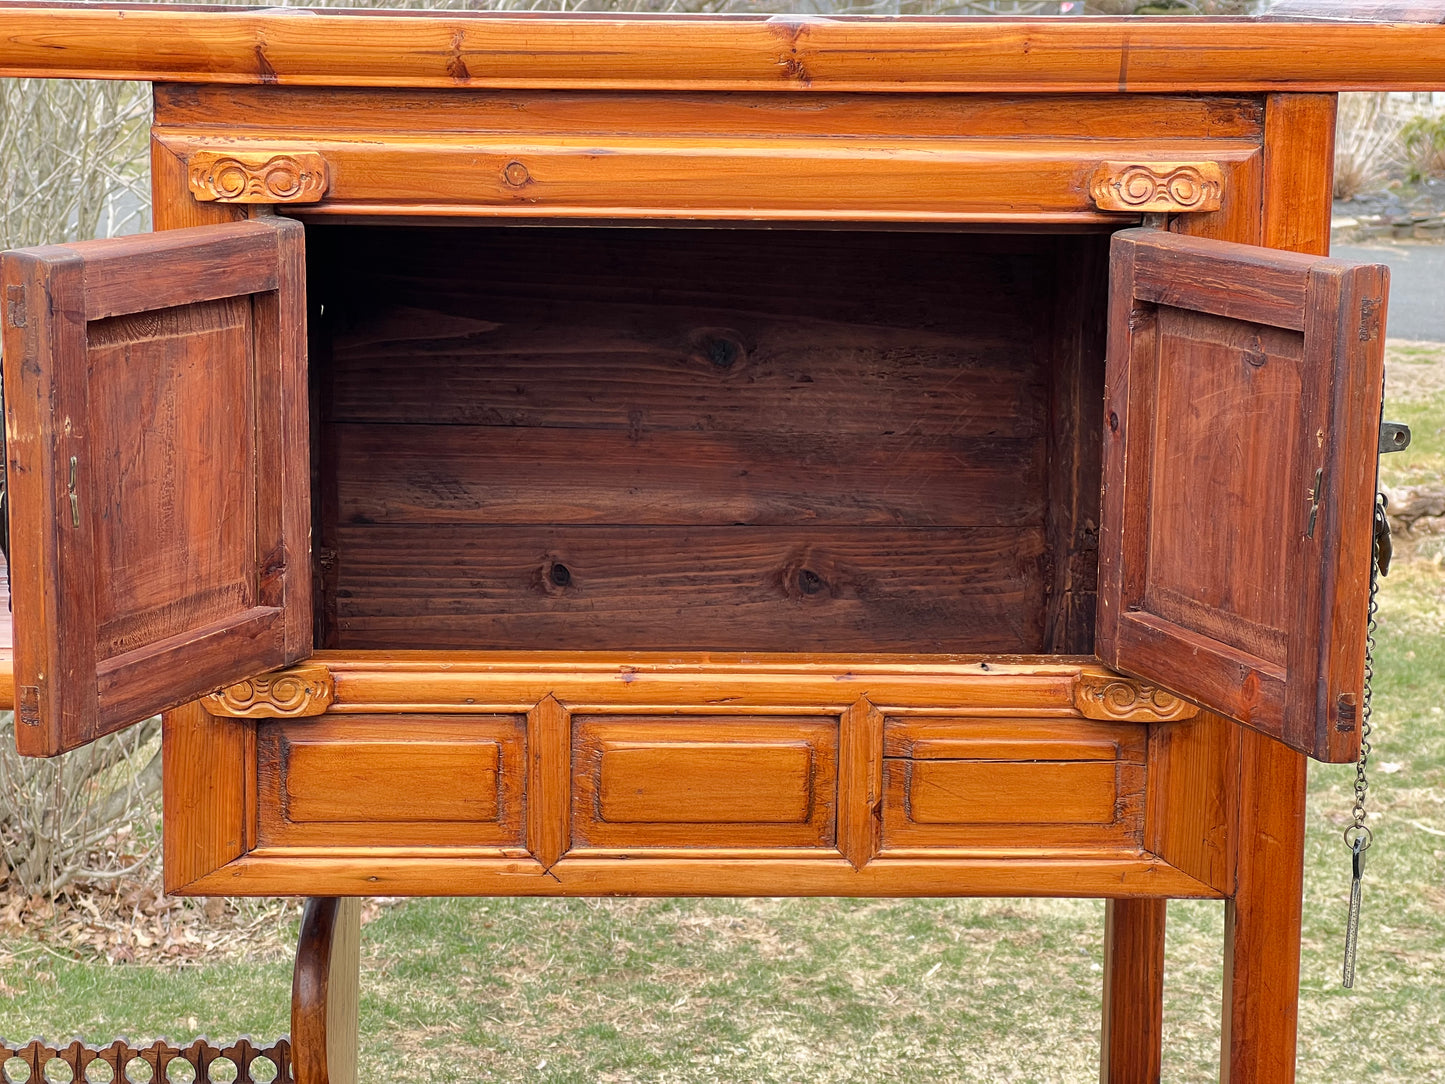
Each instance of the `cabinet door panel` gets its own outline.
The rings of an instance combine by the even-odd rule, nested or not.
[[[6,416],[16,637],[17,743],[25,754],[54,755],[230,682],[296,661],[309,653],[309,494],[302,226],[286,220],[266,220],[6,253],[3,259]]]
[[[1358,753],[1376,449],[1382,385],[1386,268],[1134,229],[1113,238],[1097,652],[1107,664],[1151,680],[1321,760],[1348,761]]]

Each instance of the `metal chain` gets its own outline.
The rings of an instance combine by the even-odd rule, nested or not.
[[[1354,804],[1350,824],[1343,832],[1344,839],[1351,852],[1351,889],[1347,918],[1342,983],[1346,990],[1354,986],[1359,923],[1366,853],[1373,840],[1372,832],[1366,823],[1366,803],[1369,787],[1367,768],[1371,750],[1372,685],[1375,638],[1377,626],[1379,577],[1387,572],[1390,559],[1389,525],[1386,513],[1386,500],[1383,494],[1377,494],[1374,510],[1373,534],[1365,656],[1364,679],[1361,708],[1361,743],[1356,768]]]
[[[1370,739],[1372,732],[1372,682],[1374,671],[1375,634],[1377,629],[1378,599],[1380,567],[1380,536],[1378,525],[1384,520],[1387,529],[1386,500],[1383,494],[1378,493],[1374,513],[1376,529],[1372,531],[1373,538],[1364,669],[1364,680],[1361,708],[1361,740],[1354,787],[1354,803],[1351,823],[1343,832],[1345,842],[1353,850],[1357,837],[1361,840],[1361,850],[1367,849],[1373,841],[1372,831],[1366,824],[1366,803],[1369,787],[1367,768],[1372,748]]]

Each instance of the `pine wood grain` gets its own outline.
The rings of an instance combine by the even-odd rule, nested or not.
[[[1301,753],[1247,729],[1239,733],[1240,767],[1237,813],[1238,841],[1233,898],[1226,903],[1220,1084],[1293,1084],[1296,1066],[1305,829],[1306,758]],[[1328,251],[1329,170],[1309,164],[1322,147],[1329,147],[1335,107],[1332,96],[1273,96],[1267,107],[1266,170],[1275,179],[1262,210],[1264,242],[1316,255]]]
[[[854,868],[863,868],[877,853],[881,844],[884,794],[883,770],[884,716],[870,701],[863,697],[842,714],[840,721],[839,751],[838,828],[839,848]]]
[[[155,120],[158,131],[181,139],[220,126],[250,140],[404,133],[424,137],[448,137],[463,133],[524,139],[531,135],[714,137],[725,131],[739,136],[822,137],[836,141],[872,138],[916,139],[943,136],[988,139],[1027,137],[1044,140],[1071,137],[1110,141],[1161,139],[1261,142],[1264,106],[1261,97],[1193,94],[1033,94],[832,93],[817,90],[714,94],[684,91],[611,92],[520,89],[491,91],[479,88],[328,87],[324,115],[317,114],[315,89],[281,85],[231,86],[161,82],[155,86]]]
[[[195,702],[165,713],[163,717],[162,756],[162,801],[165,817],[163,840],[163,868],[166,892],[183,892],[197,880],[248,852],[256,844],[256,805],[251,784],[255,757],[254,728],[250,723],[212,717]]]
[[[1032,651],[1041,648],[1045,550],[1040,530],[738,527],[448,527],[346,527],[338,533],[336,642],[344,648],[546,648],[663,650]]]
[[[1087,898],[1218,898],[1219,893],[1151,856],[1088,853],[1055,855],[1007,854],[877,858],[858,871],[843,857],[821,858],[776,851],[679,859],[677,855],[568,856],[546,871],[536,861],[460,855],[427,857],[356,851],[343,856],[297,856],[257,850],[190,886],[190,891],[204,895],[303,895],[308,889],[347,895],[668,896],[771,896],[934,897],[973,896]]]
[[[360,903],[358,899],[310,898],[303,913],[294,969],[291,1011],[291,1032],[293,1067],[297,1084],[357,1084],[357,1055],[359,1020]]]
[[[1202,881],[1224,892],[1233,891],[1239,840],[1236,812],[1239,800],[1240,728],[1232,721],[1211,713],[1202,713],[1192,720],[1154,726],[1149,729],[1148,763],[1149,781],[1144,838],[1146,849]]]
[[[883,854],[920,853],[930,849],[1041,847],[1086,849],[1141,846],[1145,775],[1143,770],[1144,726],[1126,723],[1104,724],[1078,720],[1018,720],[912,715],[900,718],[889,715],[885,723],[884,760]]]
[[[313,292],[327,311],[320,452],[321,517],[317,530],[326,558],[323,643],[344,647],[830,648],[834,650],[1039,650],[1048,561],[1036,526],[1044,519],[1048,344],[1010,333],[1040,305],[1059,270],[1058,244],[1051,238],[640,230],[337,231],[313,230]],[[1049,482],[1055,493],[1088,482],[1071,475]],[[1009,528],[945,534],[952,525]]]
[[[15,3],[0,13],[0,36],[8,45],[0,76],[142,79],[158,82],[376,86],[885,91],[1049,91],[1100,92],[1328,90],[1425,90],[1437,87],[1445,46],[1432,26],[1206,19],[1164,20],[990,20],[858,19],[625,16],[330,12],[302,19],[279,13],[149,9],[121,4],[67,9]]]
[[[631,849],[665,847],[703,849],[723,847],[834,848],[837,836],[838,770],[838,719],[727,717],[698,715],[671,719],[620,716],[574,717],[572,747],[572,848]]]
[[[1162,1069],[1164,955],[1167,901],[1161,899],[1141,900],[1114,899],[1107,901],[1104,944],[1104,981],[1100,1084],[1160,1084]]]
[[[437,717],[420,714],[404,716],[350,716],[265,723],[257,728],[255,775],[258,779],[259,845],[316,848],[438,846],[447,845],[520,849],[523,837],[526,761],[524,719],[520,716]]]
[[[527,713],[527,842],[530,853],[545,868],[550,868],[566,850],[571,838],[571,724],[568,712],[550,693]]]

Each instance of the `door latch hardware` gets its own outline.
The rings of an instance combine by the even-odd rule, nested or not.
[[[1401,423],[1381,421],[1378,450],[1382,454],[1404,450],[1409,447],[1411,440],[1411,431],[1408,425]]]
[[[1323,471],[1320,467],[1315,474],[1313,487],[1310,492],[1310,506],[1306,538],[1313,538],[1323,491]]]
[[[72,516],[72,523],[74,528],[79,528],[80,524],[79,497],[77,490],[77,471],[78,465],[76,456],[71,456],[69,460],[69,477],[68,492]]]

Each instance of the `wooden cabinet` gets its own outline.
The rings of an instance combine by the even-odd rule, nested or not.
[[[1334,99],[1327,90],[1381,84],[1412,88],[1440,35],[1402,24],[1386,29],[1324,23],[881,23],[312,16],[116,11],[131,34],[185,25],[177,53],[145,73],[124,66],[96,39],[105,10],[0,12],[23,65],[31,37],[50,27],[65,55],[43,54],[48,74],[146,74],[155,80],[155,234],[8,253],[2,264],[18,743],[52,755],[164,709],[166,881],[174,892],[239,894],[1037,894],[1111,897],[1106,1078],[1134,1081],[1157,1067],[1157,1027],[1125,1044],[1121,1012],[1156,1020],[1163,909],[1171,896],[1229,899],[1229,1080],[1287,1080],[1296,993],[1303,754],[1347,762],[1357,756],[1385,312],[1384,268],[1326,259]],[[367,34],[389,27],[390,67],[358,64]],[[1256,44],[1286,73],[1264,86]],[[525,37],[536,63],[519,75],[512,52]]]

